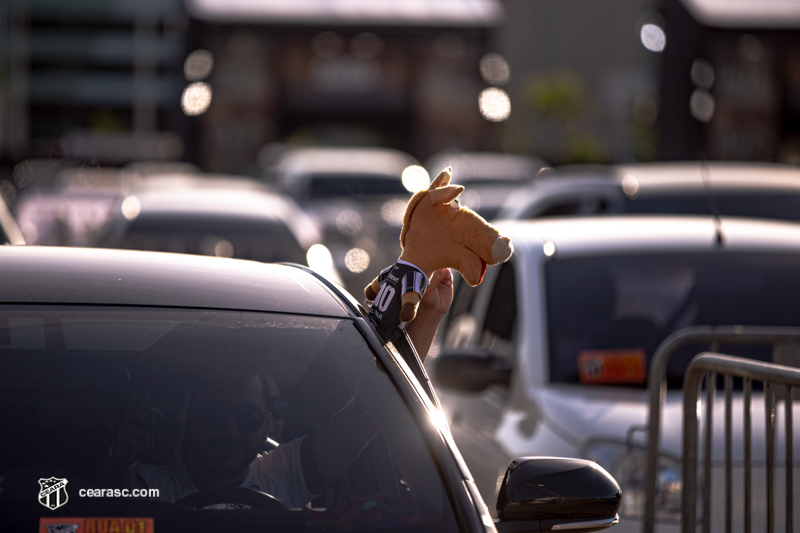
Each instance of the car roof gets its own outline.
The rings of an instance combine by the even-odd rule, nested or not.
[[[401,151],[392,149],[375,147],[305,147],[301,148],[291,148],[281,155],[276,167],[281,174],[288,175],[314,174],[320,176],[346,173],[356,175],[360,174],[379,175],[383,174],[400,177],[404,169],[411,165],[418,165],[417,160],[411,155]]]
[[[526,182],[534,179],[538,171],[546,165],[545,160],[532,156],[495,152],[475,151],[471,152],[453,151],[444,151],[431,156],[426,162],[425,167],[429,173],[433,177],[446,167],[453,166],[453,183],[467,184],[472,180],[490,181],[489,180]]]
[[[608,182],[620,187],[625,180],[635,179],[636,194],[685,191],[692,192],[703,190],[710,185],[711,189],[789,189],[800,190],[800,166],[751,162],[698,162],[667,162],[609,165],[573,165],[556,168],[556,172],[540,180],[537,184],[556,188],[577,185],[585,181],[597,184]]]
[[[120,305],[249,310],[340,317],[348,316],[345,305],[320,278],[301,267],[224,258],[139,251],[68,247],[0,246],[0,302],[23,303]]]
[[[162,219],[166,217],[182,218],[196,216],[202,216],[205,221],[214,218],[239,219],[279,223],[289,227],[302,246],[307,247],[319,242],[321,237],[313,221],[289,198],[262,188],[253,188],[237,184],[232,188],[226,187],[223,182],[213,185],[209,184],[199,187],[170,186],[162,187],[147,187],[126,197],[122,203],[135,201],[134,216],[123,214],[124,208],[117,210],[117,217],[136,218],[154,217]]]
[[[549,242],[555,246],[555,254],[560,257],[587,254],[697,251],[719,249],[744,251],[749,250],[767,251],[776,250],[800,252],[800,224],[778,221],[727,217],[719,223],[722,244],[718,244],[715,220],[709,216],[639,215],[622,216],[572,217],[547,218],[528,220],[503,220],[493,222],[502,233],[510,237],[515,250],[534,251],[540,253],[544,244]]]

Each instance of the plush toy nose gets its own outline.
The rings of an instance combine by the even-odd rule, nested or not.
[[[504,262],[509,259],[513,252],[513,246],[511,243],[510,238],[503,236],[499,236],[493,244],[491,249],[493,264]]]

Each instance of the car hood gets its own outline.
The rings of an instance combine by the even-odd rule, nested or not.
[[[543,424],[553,431],[565,436],[579,448],[591,440],[611,440],[624,443],[629,431],[638,426],[643,428],[633,434],[633,442],[642,446],[647,441],[646,426],[648,419],[648,395],[646,390],[631,390],[602,387],[570,386],[565,385],[544,388],[529,392],[543,419]],[[669,391],[662,409],[661,422],[660,448],[664,452],[679,458],[682,454],[682,391]],[[754,457],[764,457],[765,441],[765,412],[762,392],[753,392],[751,413],[752,443],[752,453]],[[743,401],[740,393],[734,393],[732,399],[733,425],[732,436],[734,461],[744,457],[743,438],[745,431],[743,420]],[[724,459],[724,427],[725,415],[724,392],[718,391],[713,411],[714,433],[713,454],[716,459]],[[775,441],[777,457],[782,456],[785,442],[783,420],[783,407],[780,401],[776,407]],[[800,429],[796,424],[792,435],[796,443],[800,437]],[[800,401],[794,400],[794,410],[800,409]],[[701,418],[706,418],[704,405],[701,412]]]

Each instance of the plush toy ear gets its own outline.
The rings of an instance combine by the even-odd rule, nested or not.
[[[432,204],[445,204],[450,202],[459,196],[465,189],[462,185],[449,185],[429,191],[429,194]]]
[[[452,173],[452,167],[449,166],[440,173],[432,182],[429,186],[429,190],[433,190],[440,187],[447,185],[450,181]]]

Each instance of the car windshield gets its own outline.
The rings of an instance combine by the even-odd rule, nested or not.
[[[398,176],[382,175],[328,175],[312,177],[309,182],[309,199],[314,200],[345,197],[361,198],[377,196],[398,195],[409,195]]]
[[[269,531],[384,529],[420,532],[449,531],[458,529],[438,469],[416,422],[386,371],[351,320],[251,312],[99,306],[4,305],[0,310],[0,509],[2,516],[39,516],[49,524],[71,524],[77,520],[95,520],[85,531],[132,531],[183,530]],[[315,473],[321,480],[327,467],[344,471],[332,485],[313,492],[303,443],[348,409],[362,418],[358,428],[373,428],[363,447],[353,450],[350,441],[360,430],[324,441],[324,449],[309,452],[330,454],[338,460],[320,465]],[[104,472],[122,440],[120,424],[131,413],[139,413],[147,434],[146,446],[134,468],[142,493],[112,492]],[[276,457],[265,482],[251,469],[242,489],[199,490],[208,482],[195,472],[223,471],[244,445],[238,439],[254,439],[260,457]],[[227,388],[230,383],[254,384],[255,395]],[[224,393],[249,400],[226,404]],[[224,430],[241,437],[208,437]],[[211,466],[199,471],[191,465],[205,461]],[[283,502],[276,506],[266,491]],[[241,491],[259,496],[242,498]],[[185,499],[193,492],[200,500]]]
[[[745,191],[741,193],[718,191],[714,193],[713,202],[721,216],[736,216],[753,217],[782,220],[800,220],[800,194],[784,192]],[[625,199],[625,211],[631,213],[649,214],[654,213],[693,214],[710,214],[712,210],[712,200],[704,195],[674,194],[655,194],[650,196],[644,195]]]
[[[613,255],[551,260],[545,266],[550,375],[550,382],[646,387],[647,367],[658,345],[671,333],[680,328],[696,325],[800,326],[800,258],[797,254],[755,253],[738,253],[722,250],[712,253],[662,253]],[[668,386],[679,387],[690,358],[710,347],[697,345],[681,348],[671,357],[668,367]],[[769,348],[722,345],[719,351],[769,361],[772,355]]]
[[[236,219],[228,219],[213,217],[193,217],[139,216],[128,224],[118,242],[107,242],[116,248],[230,257],[268,262],[278,262],[283,261],[305,263],[306,252],[287,226],[279,221]]]

